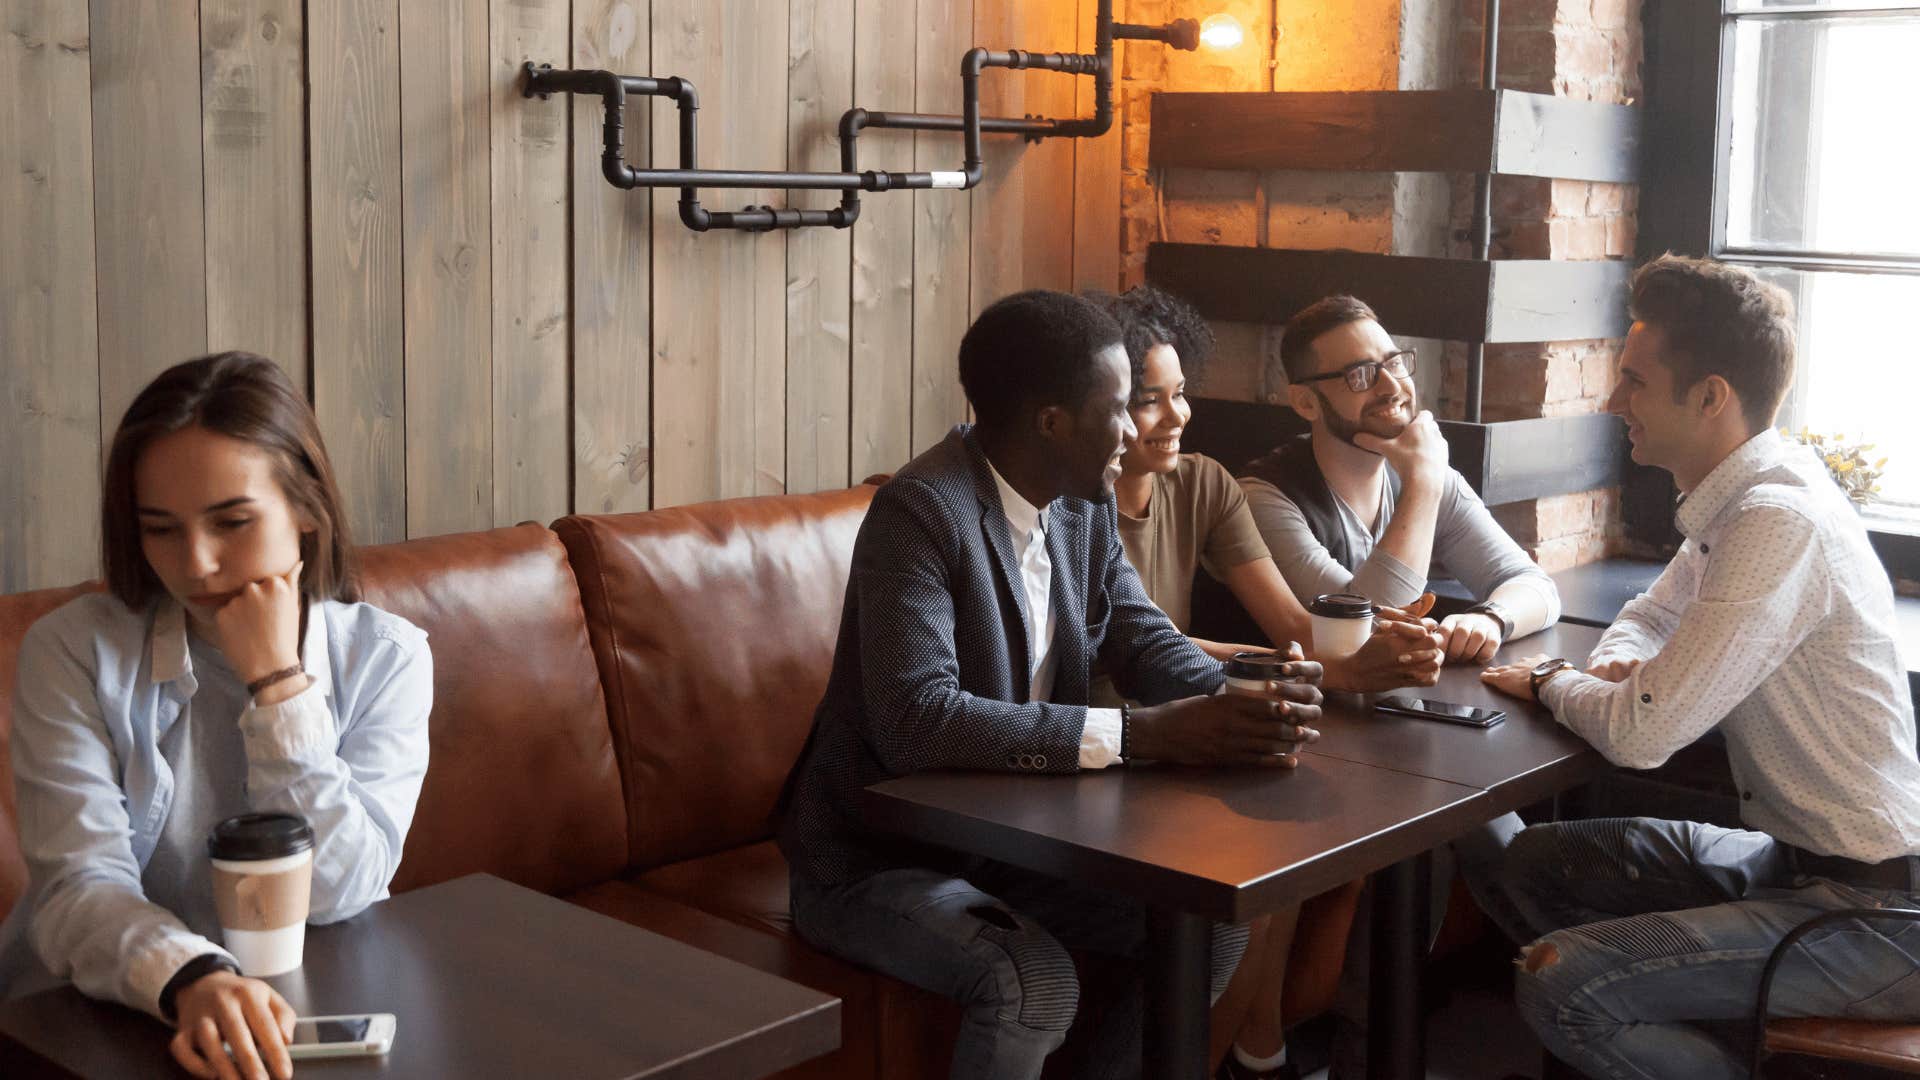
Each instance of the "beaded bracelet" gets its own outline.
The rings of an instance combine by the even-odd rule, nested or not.
[[[1130,725],[1131,721],[1130,706],[1124,701],[1120,704],[1121,732],[1119,756],[1121,762],[1126,764],[1130,759]]]

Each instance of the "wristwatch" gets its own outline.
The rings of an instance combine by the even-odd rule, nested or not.
[[[1532,668],[1529,677],[1529,687],[1531,695],[1537,703],[1540,699],[1539,694],[1541,685],[1545,680],[1562,671],[1574,669],[1575,665],[1565,658],[1553,658],[1544,661]]]
[[[1482,614],[1491,618],[1501,626],[1503,642],[1513,637],[1514,625],[1513,620],[1502,606],[1489,601],[1476,604],[1466,609],[1465,614]]]

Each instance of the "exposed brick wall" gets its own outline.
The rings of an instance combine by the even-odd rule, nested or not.
[[[1120,91],[1123,148],[1122,255],[1127,283],[1143,280],[1147,245],[1156,240],[1297,248],[1426,253],[1405,211],[1406,178],[1360,173],[1171,171],[1158,177],[1148,170],[1150,99],[1155,90],[1350,90],[1435,85],[1407,63],[1418,43],[1401,40],[1403,28],[1451,26],[1451,46],[1440,32],[1440,84],[1475,85],[1480,71],[1482,0],[1355,0],[1337,5],[1280,5],[1276,37],[1270,0],[1230,0],[1225,6],[1247,26],[1248,45],[1230,55],[1212,58],[1123,45]],[[1639,0],[1503,0],[1499,85],[1508,88],[1613,103],[1630,103],[1642,93]],[[1497,259],[1629,259],[1636,244],[1638,194],[1635,186],[1504,176],[1494,179],[1492,256]],[[1496,345],[1486,349],[1483,416],[1492,421],[1598,412],[1612,389],[1620,342],[1594,340]],[[1600,558],[1619,547],[1619,493],[1611,488],[1501,507],[1496,515],[1523,546],[1551,571]],[[1217,323],[1221,346],[1202,393],[1246,400],[1280,400],[1276,328]],[[1446,254],[1468,256],[1473,179],[1461,176],[1437,180],[1452,189],[1428,227],[1447,236]],[[1439,376],[1423,386],[1426,403],[1442,416],[1463,416],[1466,348],[1450,343]],[[1151,23],[1194,12],[1169,0],[1130,0],[1119,5],[1128,21]]]

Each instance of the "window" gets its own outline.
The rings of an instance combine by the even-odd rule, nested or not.
[[[1779,423],[1875,444],[1868,458],[1888,457],[1880,500],[1871,516],[1879,527],[1920,530],[1920,187],[1920,2],[1724,0],[1710,41],[1692,53],[1702,61],[1711,46],[1715,93],[1707,251],[1720,259],[1749,266],[1794,295],[1799,317],[1799,374]],[[1660,82],[1649,43],[1649,98]],[[1653,196],[1690,194],[1655,188]],[[1650,13],[1649,34],[1661,32]]]

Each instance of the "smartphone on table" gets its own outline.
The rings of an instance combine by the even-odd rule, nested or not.
[[[306,1017],[296,1020],[293,1037],[288,1046],[290,1056],[295,1060],[357,1056],[384,1055],[390,1051],[396,1027],[396,1016],[386,1013]]]
[[[1377,712],[1434,720],[1485,729],[1501,723],[1507,717],[1503,711],[1422,698],[1388,694],[1378,699],[1374,707]]]

